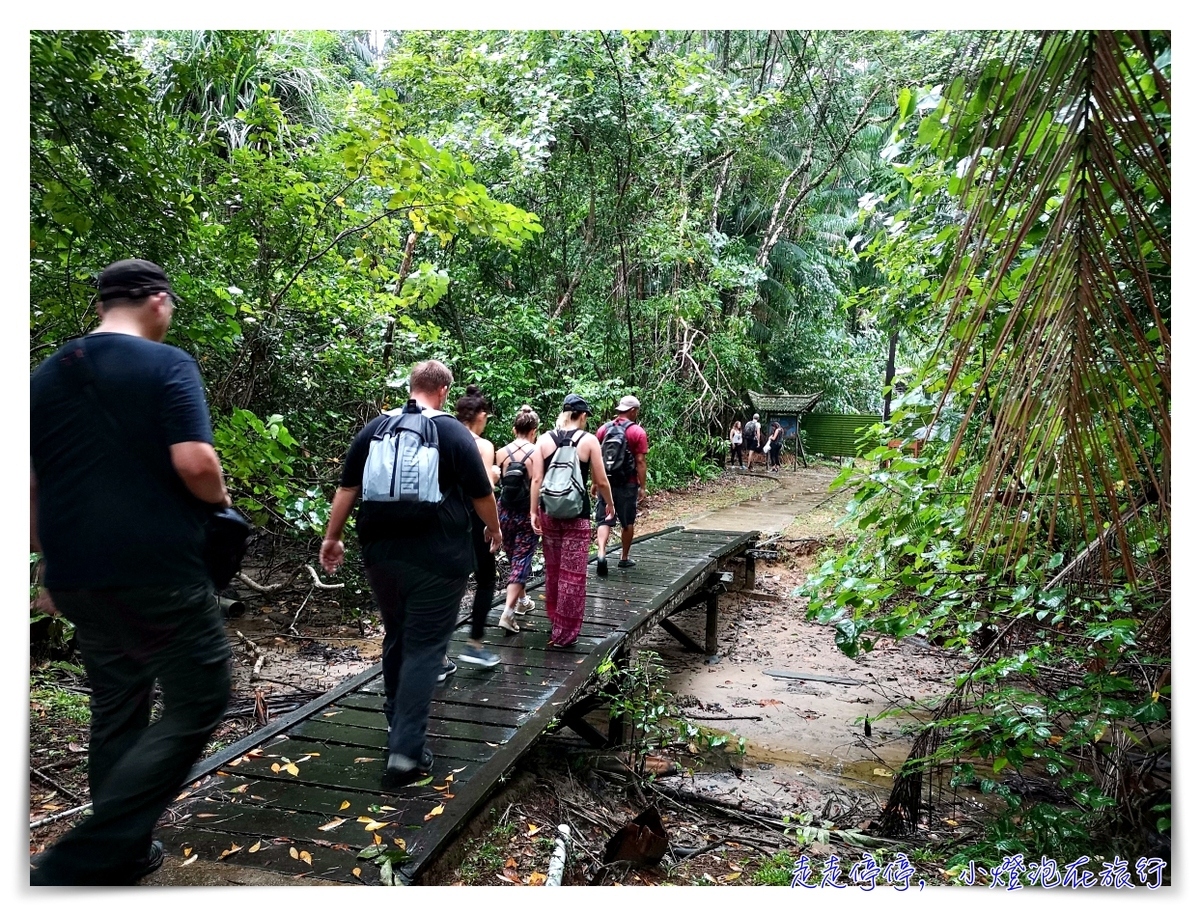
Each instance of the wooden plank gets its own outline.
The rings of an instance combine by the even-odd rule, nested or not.
[[[436,717],[441,719],[471,721],[486,724],[518,726],[529,717],[530,711],[511,709],[489,703],[485,704],[454,701],[457,697],[452,694],[448,696],[444,688],[439,691],[431,707],[431,718]],[[358,693],[346,697],[338,703],[338,707],[371,711],[381,715],[384,701],[383,695]]]
[[[499,742],[507,740],[517,729],[512,726],[505,727],[475,722],[444,719],[430,715],[428,733],[432,735],[454,739]],[[335,714],[324,713],[318,717],[308,719],[299,726],[317,723],[356,728],[367,728],[386,734],[387,722],[381,711],[368,711],[356,709],[334,707]],[[299,733],[294,726],[288,733],[293,734]]]
[[[328,847],[305,841],[263,842],[258,852],[251,854],[248,850],[254,843],[244,836],[190,826],[168,828],[160,833],[168,858],[163,867],[173,868],[182,866],[183,852],[190,849],[191,853],[206,861],[226,861],[233,865],[255,868],[274,873],[295,876],[301,885],[305,876],[346,883],[378,882],[378,871],[356,860],[359,848],[331,843]],[[312,859],[311,864],[299,858],[291,858],[290,850],[308,851]],[[244,846],[240,851],[221,860],[220,855],[235,845]],[[352,871],[358,867],[364,880],[354,877]]]
[[[263,779],[231,774],[222,777],[194,794],[198,798],[223,803],[249,802],[314,814],[326,821],[335,817],[375,816],[380,805],[396,807],[411,801],[427,802],[436,800],[440,795],[432,786],[444,784],[447,776],[453,776],[453,783],[458,784],[467,782],[479,768],[480,762],[435,761],[433,782],[425,786],[409,786],[383,794],[376,783],[368,789],[339,786],[330,787],[297,782],[294,778],[285,782],[277,778]],[[181,810],[186,800],[176,805],[175,810]]]

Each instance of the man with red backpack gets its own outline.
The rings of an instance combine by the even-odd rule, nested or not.
[[[628,557],[633,538],[638,501],[646,495],[646,457],[649,447],[646,432],[637,422],[641,403],[635,395],[625,395],[618,404],[615,418],[601,426],[596,434],[600,444],[605,467],[612,489],[616,518],[607,517],[609,510],[602,496],[597,498],[596,511],[598,554],[596,571],[598,576],[607,576],[606,546],[615,520],[619,520],[621,527],[621,557],[617,565],[621,569],[632,568],[637,562]]]

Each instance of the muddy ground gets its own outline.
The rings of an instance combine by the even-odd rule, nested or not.
[[[429,883],[487,885],[537,884],[544,879],[558,823],[573,828],[573,856],[564,883],[786,883],[797,848],[796,817],[854,832],[871,824],[890,788],[892,773],[909,751],[904,727],[913,718],[879,716],[935,694],[954,672],[950,659],[923,642],[881,643],[874,652],[852,661],[835,648],[830,629],[804,620],[805,600],[796,594],[822,545],[841,537],[834,525],[842,505],[827,489],[838,468],[818,465],[776,474],[726,472],[716,480],[652,497],[639,518],[639,534],[678,524],[714,529],[761,530],[774,552],[758,562],[754,590],[721,597],[718,658],[692,654],[661,629],[639,646],[660,656],[678,712],[669,727],[686,732],[654,752],[645,767],[656,773],[649,781],[629,776],[629,753],[597,754],[567,731],[547,736],[427,877]],[[234,660],[235,686],[229,714],[208,748],[213,752],[377,662],[382,633],[361,575],[326,581],[344,587],[321,589],[304,570],[293,587],[267,596],[244,587],[237,591],[243,605],[227,623]],[[85,680],[44,660],[33,671],[30,740],[30,823],[30,852],[43,848],[75,820],[69,812],[87,801]],[[601,866],[605,844],[622,824],[653,803],[661,812],[671,848],[658,867]],[[194,875],[197,884],[262,882],[259,875],[221,866],[219,875]],[[675,616],[675,622],[698,637],[704,632],[703,610]],[[284,574],[305,557],[269,558]],[[285,575],[260,567],[249,571],[269,584]]]

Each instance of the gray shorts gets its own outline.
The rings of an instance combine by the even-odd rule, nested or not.
[[[623,528],[634,526],[636,517],[638,494],[639,487],[636,481],[631,483],[611,486],[615,505],[616,519]],[[615,526],[615,521],[604,521],[608,510],[603,496],[597,496],[595,519],[597,526]]]

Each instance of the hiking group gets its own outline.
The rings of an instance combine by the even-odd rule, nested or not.
[[[783,465],[781,455],[784,437],[784,431],[779,422],[773,421],[769,430],[765,434],[759,421],[759,413],[754,413],[751,419],[743,426],[739,420],[734,422],[729,432],[731,465],[736,464],[742,469],[752,469],[758,459],[772,471],[779,471]]]
[[[213,513],[230,504],[196,361],[164,341],[178,299],[162,269],[149,261],[129,260],[111,264],[99,277],[98,328],[48,357],[31,376],[30,548],[44,559],[43,607],[72,621],[92,693],[88,769],[93,813],[31,862],[30,885],[133,884],[163,864],[164,851],[152,830],[224,715],[230,691],[229,652],[205,546]],[[587,429],[594,410],[579,394],[567,395],[552,428],[539,435],[539,417],[530,406],[521,407],[512,424],[513,440],[498,451],[484,436],[491,406],[475,384],[456,402],[454,416],[444,411],[454,379],[447,365],[430,359],[412,366],[407,404],[369,420],[349,443],[318,556],[323,569],[335,574],[345,560],[344,531],[353,514],[366,577],[383,623],[382,664],[388,751],[380,786],[389,790],[429,775],[434,760],[426,739],[433,693],[457,668],[447,652],[471,573],[476,579],[468,639],[456,660],[487,668],[502,662],[484,641],[497,573],[495,552],[504,549],[509,569],[499,626],[506,635],[522,629],[516,619],[535,607],[526,591],[540,538],[545,567],[544,599],[551,627],[547,648],[574,645],[582,628],[593,517],[597,536],[597,575],[608,575],[607,545],[614,526],[621,525],[619,570],[634,568],[631,550],[639,500],[645,497],[648,438],[637,421],[641,402],[627,394],[594,435]],[[162,691],[162,712],[150,723],[155,682]]]

